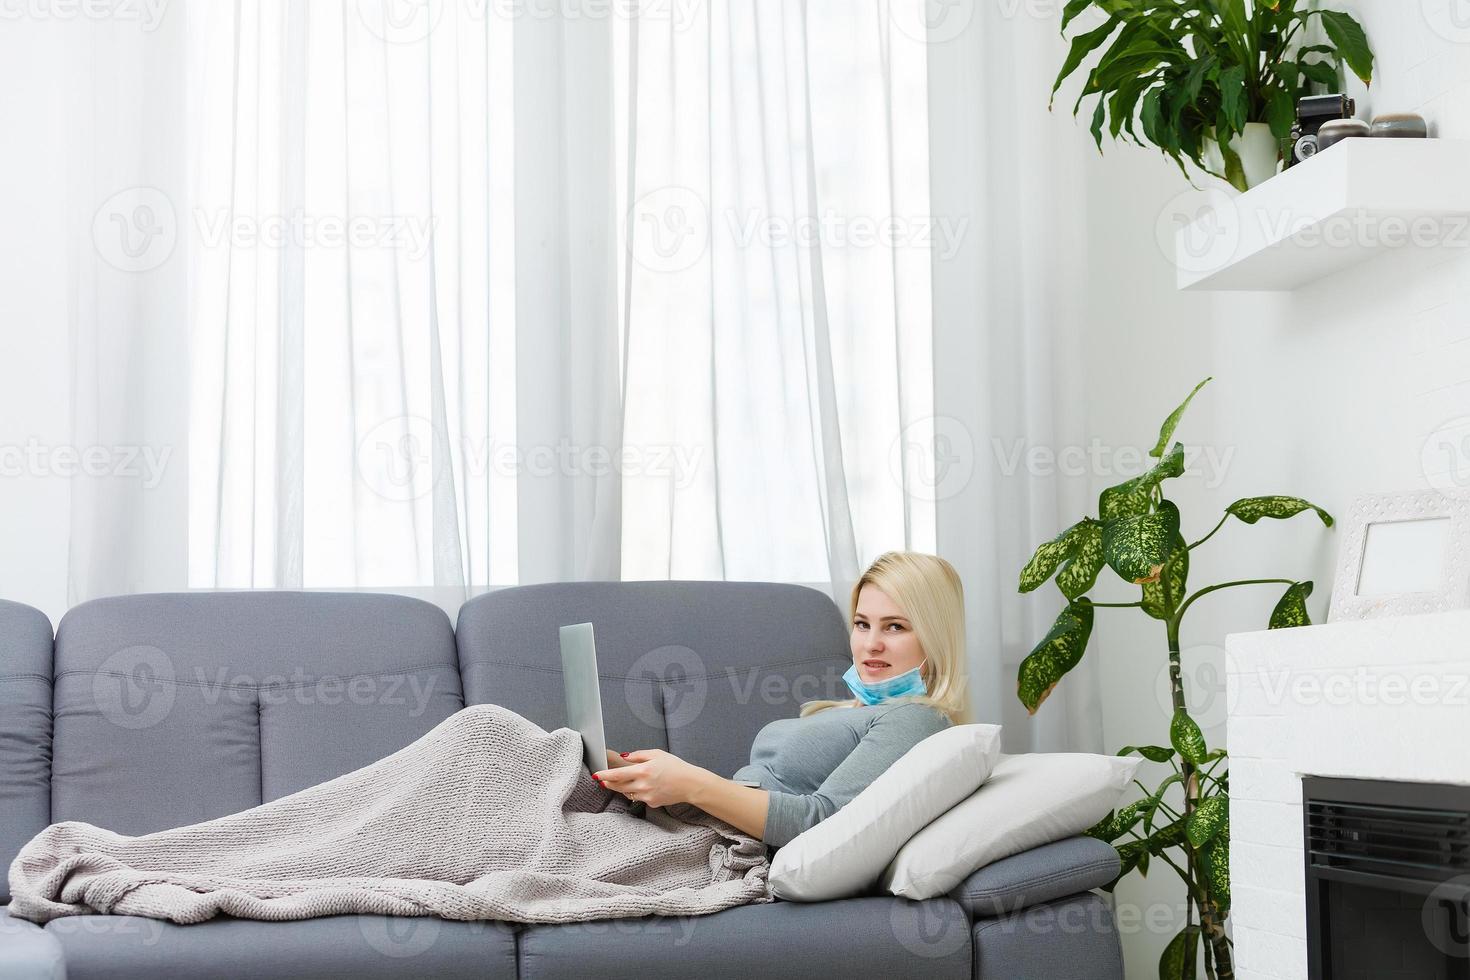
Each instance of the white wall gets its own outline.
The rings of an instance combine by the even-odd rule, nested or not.
[[[1420,453],[1437,428],[1470,412],[1470,247],[1417,257],[1395,253],[1289,294],[1181,294],[1173,288],[1174,269],[1154,230],[1188,188],[1172,165],[1146,150],[1112,145],[1090,171],[1088,235],[1095,260],[1089,274],[1094,306],[1088,327],[1090,433],[1109,445],[1151,446],[1162,418],[1201,377],[1214,375],[1178,433],[1186,445],[1207,446],[1230,462],[1218,487],[1197,475],[1170,487],[1192,540],[1212,527],[1224,505],[1240,497],[1273,492],[1305,496],[1341,516],[1358,493],[1419,488],[1429,484]],[[1358,0],[1332,4],[1362,18],[1379,61],[1372,91],[1358,94],[1360,116],[1405,109],[1425,113],[1438,136],[1470,139],[1470,5],[1460,0]],[[1157,688],[1165,650],[1162,629],[1130,609],[1100,617],[1091,656],[1102,660],[1105,741],[1112,747],[1166,738],[1167,702]],[[1317,585],[1309,604],[1315,619],[1325,619],[1336,538],[1305,514],[1287,522],[1229,526],[1193,557],[1192,586],[1245,577],[1311,578]],[[1263,627],[1279,592],[1274,586],[1236,590],[1202,600],[1184,623],[1185,667],[1193,683],[1195,708],[1213,744],[1223,744],[1225,633]],[[1173,872],[1158,866],[1146,881],[1133,877],[1118,893],[1128,915],[1159,916],[1151,927],[1124,928],[1130,978],[1155,975],[1157,955],[1180,923],[1165,918],[1181,892]],[[1454,29],[1450,15],[1457,3],[1465,28]],[[1098,477],[1097,490],[1116,481]]]
[[[58,22],[7,20],[0,32],[0,115],[9,149],[0,155],[0,286],[0,538],[5,553],[0,565],[0,597],[37,606],[55,621],[66,608],[66,568],[70,495],[68,481],[27,463],[29,445],[59,447],[69,440],[68,334],[65,292],[63,86],[47,83],[63,53]]]

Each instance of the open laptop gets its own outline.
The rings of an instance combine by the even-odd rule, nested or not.
[[[561,626],[559,632],[567,725],[581,734],[584,746],[584,760],[590,771],[597,772],[609,768],[600,694],[600,687],[593,626],[590,622]],[[734,780],[741,785],[760,789],[759,781]]]
[[[567,725],[581,734],[584,746],[585,761],[590,771],[597,772],[609,768],[601,703],[593,627],[590,622],[561,627],[559,632],[566,708]]]

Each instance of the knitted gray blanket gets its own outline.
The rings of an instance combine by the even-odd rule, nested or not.
[[[290,920],[338,914],[434,915],[449,919],[553,923],[650,914],[700,915],[747,903],[770,901],[766,846],[689,804],[646,810],[595,784],[584,767],[581,738],[568,728],[548,733],[508,709],[487,705],[462,709],[408,747],[363,768],[247,811],[134,838],[78,822],[55,823],[24,846],[10,868],[11,915],[40,922],[67,915],[105,913],[136,915],[194,924],[221,913],[249,919]]]

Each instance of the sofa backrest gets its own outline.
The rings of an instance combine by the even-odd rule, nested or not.
[[[511,588],[477,597],[461,607],[456,633],[467,704],[496,703],[512,709],[549,730],[566,725],[558,627],[583,621],[594,624],[605,727],[611,749],[661,748],[727,777],[747,762],[752,739],[762,726],[775,719],[795,716],[804,701],[846,695],[839,676],[850,665],[844,618],[828,596],[808,588],[775,583],[675,582],[558,583]]]
[[[50,621],[40,611],[14,602],[0,601],[0,863],[0,902],[9,902],[8,879],[4,873],[21,846],[50,823],[50,777],[52,714],[52,668],[53,636]]]
[[[205,592],[125,596],[96,600],[71,609],[58,626],[55,647],[51,820],[83,820],[123,834],[140,834],[216,817],[257,805],[363,766],[408,744],[464,705],[452,630],[443,610],[422,601],[394,595],[281,592]]]

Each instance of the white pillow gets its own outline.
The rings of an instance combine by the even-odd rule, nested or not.
[[[883,874],[882,884],[893,894],[916,900],[945,894],[974,871],[997,860],[1083,832],[1105,817],[1115,806],[1143,760],[1139,758],[1076,753],[1001,755],[984,787],[934,820],[905,844]]]
[[[846,805],[775,851],[768,880],[776,897],[794,901],[822,901],[859,894],[872,887],[903,844],[936,817],[973,793],[986,779],[999,756],[1001,726],[975,724],[949,727],[923,739]]]

